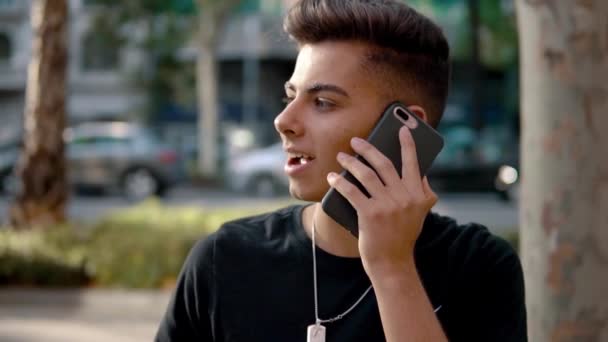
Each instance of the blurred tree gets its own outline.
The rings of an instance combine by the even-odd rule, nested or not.
[[[480,25],[479,29],[480,49],[480,61],[486,68],[503,71],[517,63],[518,49],[518,43],[515,14],[513,7],[513,0],[501,0],[499,1],[480,1],[478,6]]]
[[[470,0],[403,0],[441,24],[450,42],[452,59],[455,63],[455,68],[467,71],[457,73],[455,80],[460,85],[466,85],[468,97],[466,101],[469,105],[468,114],[471,124],[475,129],[480,130],[488,125],[487,112],[488,102],[492,101],[487,94],[488,84],[485,83],[489,73],[510,75],[516,69],[517,61],[517,36],[513,0],[494,0],[490,1]],[[510,86],[505,92],[502,103],[509,113],[517,113],[518,100],[509,95],[517,90],[505,82],[505,87]]]
[[[522,159],[521,246],[524,270],[526,275],[526,292],[529,320],[530,341],[608,341],[608,297],[604,294],[608,286],[608,134],[608,82],[608,0],[566,1],[534,0],[517,0],[518,20],[521,46],[522,108]]]
[[[31,19],[34,34],[32,54],[28,72],[27,91],[24,118],[25,129],[22,152],[17,166],[17,172],[19,184],[15,200],[10,210],[11,224],[17,228],[30,228],[36,226],[48,226],[65,220],[65,209],[68,196],[66,180],[66,169],[64,153],[63,132],[66,120],[65,108],[66,90],[67,40],[68,9],[67,0],[36,0],[32,2]]]
[[[138,114],[141,119],[150,122],[156,121],[163,110],[172,104],[187,106],[195,102],[196,93],[193,89],[195,85],[194,69],[192,64],[179,56],[196,31],[195,8],[193,0],[134,0],[126,2],[119,2],[112,0],[95,0],[91,5],[93,20],[90,34],[100,41],[106,42],[103,46],[111,46],[118,50],[125,47],[132,47],[144,54],[144,63],[133,69],[128,70],[130,80],[144,89],[147,98],[146,105]]]
[[[217,70],[216,50],[220,31],[230,13],[240,4],[241,0],[197,0],[199,8],[198,15],[198,34],[197,78],[198,106],[199,115],[198,122],[198,166],[202,176],[206,178],[215,178],[218,170],[217,166],[218,136],[218,110],[217,87],[218,82],[216,70]]]
[[[220,33],[227,19],[241,3],[241,0],[143,0],[119,2],[112,0],[95,0],[98,7],[95,27],[100,32],[118,37],[117,43],[135,43],[144,48],[151,61],[149,66],[135,79],[147,87],[149,96],[148,115],[153,115],[169,103],[179,103],[187,106],[191,102],[188,85],[195,82],[196,86],[195,94],[198,110],[198,132],[199,170],[204,177],[214,178],[217,172],[218,126],[217,69],[216,51]],[[189,77],[190,65],[177,55],[192,37],[196,32],[196,46],[198,52],[196,62],[196,78]],[[147,34],[138,42],[132,31],[135,26],[145,26]]]

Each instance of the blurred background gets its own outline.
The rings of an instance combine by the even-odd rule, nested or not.
[[[68,221],[55,228],[16,234],[0,227],[0,286],[7,287],[0,292],[0,341],[79,340],[76,336],[98,336],[99,340],[150,341],[184,258],[192,243],[227,219],[295,203],[288,197],[281,150],[272,120],[282,110],[283,85],[292,73],[297,51],[281,31],[282,17],[292,0],[237,0],[223,15],[211,45],[217,60],[217,113],[204,113],[197,90],[197,58],[201,49],[197,21],[199,8],[193,0],[138,1],[69,0],[66,130],[63,135],[71,195],[67,207]],[[517,244],[519,148],[518,44],[513,0],[409,0],[411,5],[432,18],[443,27],[451,44],[454,72],[448,105],[439,129],[447,144],[430,171],[430,182],[441,198],[436,210],[464,221],[478,221]],[[22,147],[27,71],[32,51],[31,0],[0,0],[0,219],[8,224],[8,209],[21,184],[14,169]],[[204,127],[198,120],[205,115],[217,118],[217,125]],[[205,145],[204,129],[212,129],[218,136]],[[205,169],[204,154],[214,155],[214,167]],[[48,331],[44,340],[34,331]],[[73,289],[56,292],[55,287]],[[32,286],[42,290],[27,291]]]
[[[70,182],[83,188],[106,190],[125,180],[122,190],[128,198],[142,198],[149,194],[164,195],[178,181],[186,183],[212,180],[214,184],[262,195],[285,192],[280,148],[261,149],[272,145],[279,140],[272,124],[274,117],[282,110],[283,83],[290,77],[297,52],[281,31],[282,16],[291,1],[267,0],[243,0],[235,7],[217,35],[218,84],[217,99],[217,169],[210,175],[200,175],[197,161],[206,146],[199,148],[196,76],[196,7],[192,0],[141,1],[123,5],[99,0],[71,0],[70,6],[67,114],[69,129],[66,137]],[[437,190],[495,192],[505,200],[511,195],[505,185],[495,183],[501,166],[507,165],[517,169],[519,125],[518,96],[517,39],[513,0],[480,1],[472,0],[414,0],[410,4],[436,20],[444,29],[452,46],[454,73],[449,101],[440,129],[447,143],[431,171],[433,185]],[[21,140],[27,71],[32,46],[29,1],[1,0],[0,5],[0,177],[3,191],[8,194],[15,185],[11,175]],[[509,183],[514,179],[512,170],[499,178]]]

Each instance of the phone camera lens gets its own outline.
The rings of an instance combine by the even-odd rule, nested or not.
[[[395,112],[403,121],[407,121],[409,119],[409,115],[402,109],[401,108],[397,108]]]

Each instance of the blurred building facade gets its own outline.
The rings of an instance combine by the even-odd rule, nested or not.
[[[95,43],[91,38],[91,17],[84,0],[69,0],[70,12],[69,37],[68,92],[67,107],[70,120],[83,120],[105,115],[109,113],[125,113],[139,102],[142,93],[128,83],[123,74],[134,63],[138,63],[137,51],[109,51],[103,56],[91,54],[90,51],[100,52],[91,47]],[[31,0],[0,0],[0,40],[5,38],[8,42],[6,51],[2,54],[5,58],[0,58],[0,117],[3,128],[18,131],[21,124],[24,103],[28,64],[30,59],[32,44],[32,32],[30,18]]]
[[[518,93],[517,40],[514,17],[513,0],[482,1],[468,0],[406,0],[413,6],[438,22],[444,29],[450,42],[454,69],[451,93],[440,129],[446,140],[446,147],[435,164],[451,167],[476,168],[503,163],[505,159],[516,160],[518,125]],[[197,149],[195,61],[197,55],[195,30],[175,51],[153,52],[135,44],[115,44],[104,39],[96,30],[96,14],[99,9],[96,0],[70,0],[68,117],[71,122],[109,118],[123,119],[144,118],[150,125],[158,127],[164,137],[193,159]],[[219,90],[220,120],[223,132],[231,127],[246,128],[253,132],[260,145],[266,145],[276,138],[271,119],[282,109],[283,83],[290,77],[297,53],[296,48],[282,32],[282,16],[295,0],[244,0],[222,31],[217,52],[219,61]],[[0,123],[0,141],[18,133],[21,125],[28,65],[31,52],[30,0],[0,0]],[[135,70],[144,71],[145,76],[176,73],[153,92],[136,79]],[[155,34],[151,27],[130,25],[126,36],[137,41]],[[195,14],[193,0],[170,0],[188,9],[180,14],[192,20]]]
[[[20,124],[24,98],[24,92],[26,80],[26,72],[30,47],[28,43],[30,35],[28,2],[16,0],[0,0],[0,123],[0,140],[12,138]]]
[[[218,50],[220,65],[220,82],[219,97],[228,118],[256,122],[278,109],[283,91],[282,84],[290,72],[296,52],[294,46],[281,37],[281,13],[292,0],[253,0],[244,2],[239,11],[226,26]],[[110,118],[125,119],[134,117],[145,108],[145,90],[136,83],[132,71],[149,63],[150,57],[141,49],[129,44],[118,48],[106,44],[97,37],[94,25],[96,5],[94,0],[69,0],[70,12],[69,37],[69,83],[67,109],[70,122]],[[28,65],[31,53],[32,33],[30,18],[31,0],[0,0],[0,119],[1,125],[0,138],[12,136],[21,129]],[[175,127],[175,132],[185,129],[195,134],[192,120],[197,119],[194,107],[175,105],[161,111],[159,120],[168,122]],[[196,55],[196,46],[190,44],[179,51],[180,58],[194,62]],[[145,30],[134,28],[130,35],[146,35]]]

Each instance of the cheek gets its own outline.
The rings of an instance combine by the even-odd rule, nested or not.
[[[335,122],[323,126],[328,128],[318,132],[320,135],[317,140],[323,142],[320,147],[322,152],[327,155],[327,158],[336,162],[335,159],[338,152],[343,152],[351,154],[355,154],[350,145],[351,138],[356,137],[364,139],[366,138],[373,127],[376,118],[372,117],[366,117],[365,120],[355,120]],[[348,113],[348,117],[352,118],[362,114],[360,113]]]
[[[328,144],[324,147],[326,151],[330,151],[334,154],[333,158],[339,152],[343,152],[351,154],[353,153],[350,143],[351,138],[355,136],[355,132],[348,130],[335,130],[331,135],[328,140]]]
[[[339,138],[336,139],[335,144],[341,147],[341,151],[351,153],[353,152],[350,142],[353,137],[357,137],[362,139],[366,139],[370,132],[373,125],[373,123],[369,123],[360,123],[355,127],[352,126],[346,129],[342,130],[339,134]]]

